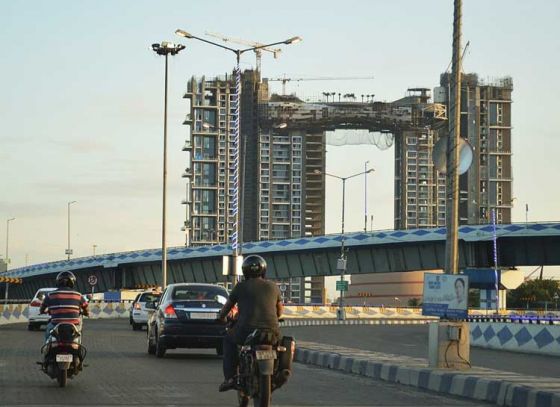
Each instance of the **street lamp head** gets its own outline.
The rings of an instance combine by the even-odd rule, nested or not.
[[[368,173],[373,172],[376,170],[373,168],[369,169],[365,172]]]
[[[323,173],[319,170],[315,169],[313,172],[315,173],[313,174],[321,174]]]
[[[285,41],[284,43],[289,45],[290,44],[294,44],[302,41],[302,38],[298,36],[295,36]]]
[[[184,30],[180,29],[177,29],[175,32],[176,35],[186,38],[193,38],[193,35],[192,35]]]
[[[275,127],[275,128],[282,129],[286,128],[288,126],[287,123],[283,122],[278,124]]]
[[[175,44],[171,42],[167,41],[162,41],[162,43],[160,44],[152,44],[152,50],[158,54],[159,55],[166,55],[168,54],[175,55],[180,51],[186,48],[184,45],[180,44]]]

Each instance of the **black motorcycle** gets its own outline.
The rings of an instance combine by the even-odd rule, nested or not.
[[[240,347],[239,358],[239,370],[235,380],[238,393],[239,407],[247,407],[252,398],[255,407],[269,407],[271,402],[271,393],[284,385],[290,376],[293,357],[295,353],[295,339],[284,335],[279,341],[270,331],[256,330],[246,338],[244,345]]]
[[[81,333],[74,324],[66,323],[58,323],[52,330],[48,341],[42,346],[41,351],[43,358],[43,362],[36,362],[41,365],[42,370],[50,377],[57,380],[60,387],[65,387],[67,383],[67,379],[77,375],[83,368],[83,362],[87,354],[87,350],[81,343]]]

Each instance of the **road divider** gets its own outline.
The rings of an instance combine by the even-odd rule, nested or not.
[[[482,368],[473,368],[465,372],[440,369],[429,369],[427,359],[414,358],[406,356],[380,353],[310,342],[298,342],[294,361],[301,363],[358,375],[371,378],[415,387],[440,393],[489,402],[502,406],[517,407],[554,407],[560,405],[560,383],[557,379],[519,375],[514,373]]]

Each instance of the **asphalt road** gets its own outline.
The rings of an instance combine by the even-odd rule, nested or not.
[[[283,329],[284,334],[292,334],[296,339],[317,342],[366,350],[428,359],[428,325],[359,325],[351,326],[330,326],[296,327]],[[560,378],[560,357],[500,351],[470,347],[470,360],[473,366],[482,367],[535,376]]]
[[[217,388],[222,379],[221,372],[221,359],[209,350],[171,350],[163,360],[147,354],[146,350],[145,331],[132,331],[127,320],[85,321],[84,343],[89,349],[87,361],[88,367],[64,388],[58,388],[56,382],[41,372],[35,361],[39,360],[39,349],[43,339],[43,332],[28,332],[24,324],[9,325],[0,327],[0,406],[63,406],[67,405],[94,406],[235,406],[236,395],[232,392],[218,393]],[[294,376],[286,386],[273,394],[273,405],[278,406],[451,406],[478,406],[487,405],[415,390],[407,386],[394,385],[346,374],[295,364]]]

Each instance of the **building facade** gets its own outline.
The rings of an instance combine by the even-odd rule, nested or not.
[[[267,81],[261,81],[259,71],[246,70],[241,75],[240,120],[240,164],[239,173],[241,189],[239,207],[239,220],[240,242],[297,238],[305,235],[324,234],[324,217],[316,214],[324,214],[323,179],[313,171],[324,170],[324,134],[312,135],[308,138],[305,132],[287,132],[280,128],[262,129],[259,125],[259,108],[269,100]],[[186,198],[182,201],[186,206],[186,217],[183,229],[186,233],[186,245],[227,244],[234,227],[232,212],[234,203],[229,192],[235,188],[235,178],[232,170],[235,160],[233,133],[235,122],[235,82],[232,77],[224,76],[210,79],[194,77],[190,79],[184,98],[190,100],[190,111],[184,122],[190,131],[183,150],[187,152],[187,167],[183,175],[186,180]],[[324,278],[291,278],[278,282],[286,301],[297,303],[322,302],[324,287]]]
[[[508,77],[490,81],[483,81],[475,74],[462,74],[462,91],[460,135],[468,141],[473,151],[472,166],[459,178],[459,223],[463,225],[491,223],[494,211],[497,223],[511,223],[512,187],[511,110],[513,85],[512,79]],[[447,124],[442,128],[420,127],[404,130],[395,136],[395,229],[446,227],[446,186],[445,175],[440,174],[434,167],[432,152],[434,146],[441,136],[449,134]],[[408,273],[395,273],[391,276],[370,274],[352,277],[348,300],[350,304],[373,304],[406,305],[409,299],[421,299],[423,272]],[[440,86],[434,89],[433,102],[446,105],[449,112],[449,73],[440,76]],[[414,104],[430,96],[428,89],[412,89],[410,95],[394,103],[414,110]]]

